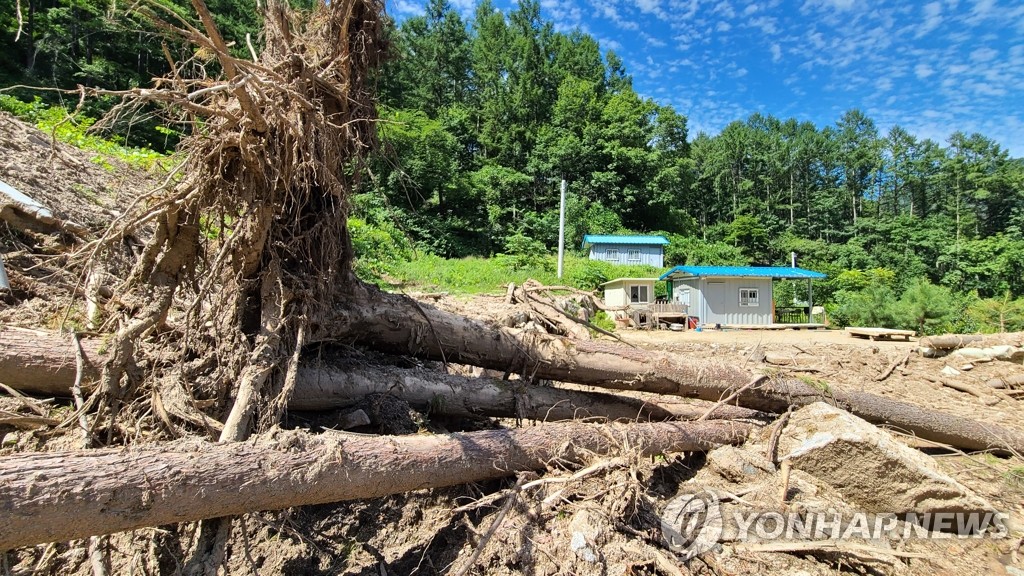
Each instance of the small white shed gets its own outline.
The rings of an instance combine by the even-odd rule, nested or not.
[[[655,301],[655,286],[656,278],[618,278],[600,285],[604,291],[604,301],[607,306],[615,307],[626,306],[645,306],[651,304]]]
[[[717,324],[738,326],[770,326],[774,324],[773,279],[801,279],[809,281],[825,278],[825,274],[793,267],[691,266],[677,266],[664,274],[660,280],[667,280],[670,299],[674,302],[686,305],[691,314],[697,317],[702,324]],[[809,286],[809,306],[813,305]]]

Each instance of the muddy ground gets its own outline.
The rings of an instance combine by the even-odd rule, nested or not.
[[[711,486],[738,499],[731,503],[764,510],[795,510],[823,502],[841,510],[857,506],[828,486],[795,472],[788,502],[775,498],[784,479],[765,457],[775,425],[762,426],[744,448],[650,458],[594,459],[590,467],[566,470],[554,464],[547,470],[510,479],[368,500],[246,515],[233,523],[223,574],[335,574],[376,576],[418,574],[592,574],[637,575],[718,574],[1024,574],[1019,525],[1003,538],[858,541],[855,548],[799,548],[773,551],[753,550],[739,542],[724,542],[707,553],[688,560],[664,544],[660,518],[675,497]],[[971,362],[953,357],[930,359],[916,355],[917,342],[866,342],[836,331],[755,331],[643,332],[625,330],[619,335],[636,346],[667,351],[683,358],[700,357],[842,389],[861,390],[1024,431],[1021,400],[999,395],[986,388],[988,380],[1024,374],[1023,365],[1007,361]],[[66,146],[52,145],[44,135],[0,113],[0,178],[52,207],[61,217],[77,221],[99,232],[132,193],[159,180],[159,175],[139,175]],[[55,282],[53,292],[45,288],[67,263],[67,250],[58,243],[43,251],[36,249],[50,240],[7,231],[0,238],[0,249],[16,287],[0,305],[2,324],[55,329],[65,313],[75,283]],[[891,432],[902,442],[919,448],[942,472],[1016,521],[1024,516],[1024,460],[983,454],[966,455]],[[106,541],[114,574],[178,574],[195,572],[189,561],[197,534],[196,525],[158,527],[110,536]],[[400,401],[375,399],[368,406],[376,424],[362,433],[417,434],[534,424],[497,419],[448,420],[417,412]],[[0,554],[0,574],[94,574],[86,540],[25,548]],[[0,456],[20,451],[65,449],[77,445],[73,429],[44,426],[32,431],[0,430]],[[429,304],[498,324],[516,310],[499,297],[483,296],[469,299],[442,298]],[[835,460],[853,479],[881,493],[894,489],[884,475],[866,475],[852,452]],[[74,412],[68,399],[33,399],[27,402],[57,421]],[[286,426],[329,427],[337,414],[290,414]],[[33,412],[25,402],[0,389],[0,410],[22,414]],[[1022,345],[1022,334],[992,336],[985,344]],[[977,396],[942,385],[942,380],[957,382],[984,393]]]

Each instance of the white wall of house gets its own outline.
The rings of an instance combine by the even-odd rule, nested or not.
[[[624,265],[631,264],[645,264],[660,268],[664,266],[663,247],[662,245],[612,244],[590,244],[589,259],[594,260],[600,260]]]
[[[697,316],[702,324],[745,325],[769,325],[773,323],[772,304],[772,278],[690,278],[673,280],[673,301],[688,304],[690,315]]]
[[[643,305],[653,303],[655,299],[654,279],[617,279],[603,285],[604,291],[604,301],[607,306]]]

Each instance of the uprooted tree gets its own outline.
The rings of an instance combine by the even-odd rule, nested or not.
[[[770,413],[821,400],[837,404],[873,422],[890,425],[928,439],[970,449],[1024,449],[1024,438],[1015,432],[867,394],[814,387],[802,382],[767,378],[708,359],[680,359],[620,345],[491,327],[361,283],[352,272],[353,252],[347,230],[348,200],[364,173],[363,161],[375,148],[374,72],[386,54],[379,0],[335,0],[298,13],[279,0],[265,5],[265,49],[249,61],[231,55],[201,0],[191,0],[203,26],[197,28],[152,4],[148,17],[212,55],[221,73],[215,78],[178,65],[156,88],[127,93],[131,103],[148,102],[191,117],[195,130],[182,144],[186,157],[163,188],[136,200],[103,237],[85,248],[92,257],[86,299],[102,288],[110,295],[98,317],[104,345],[78,348],[79,368],[70,374],[55,364],[51,379],[25,379],[63,391],[94,371],[96,382],[83,409],[95,444],[129,443],[118,420],[149,418],[171,437],[190,432],[228,444],[271,429],[294,398],[296,390],[309,390],[309,380],[340,387],[356,387],[354,377],[316,376],[315,362],[302,354],[309,345],[339,342],[520,374],[527,383],[537,378],[716,401],[728,397],[736,404]],[[451,442],[392,444],[416,451],[422,460],[377,457],[364,439],[303,454],[302,466],[334,482],[327,495],[308,488],[322,479],[297,472],[280,486],[217,508],[191,496],[204,490],[172,490],[174,475],[157,487],[146,474],[127,474],[134,462],[159,461],[160,444],[136,455],[94,450],[0,461],[0,500],[22,510],[61,505],[61,489],[40,492],[39,481],[14,481],[36,466],[58,471],[71,463],[103,475],[92,480],[126,499],[110,505],[132,519],[114,524],[96,516],[104,506],[66,506],[64,539],[177,520],[196,520],[254,510],[379,495],[388,490],[345,485],[344,467],[379,473],[400,462],[404,479],[392,491],[437,485],[437,466],[414,466],[432,459],[423,450],[448,457],[491,437],[467,435]],[[614,439],[617,449],[696,450],[738,440],[746,425],[700,422],[684,426],[631,425],[624,428],[545,428],[502,436],[469,462],[482,473],[446,474],[449,484],[537,467],[571,450],[569,446],[605,453],[614,451],[602,439]],[[186,474],[196,483],[215,482],[225,494],[252,489],[252,475],[229,473],[237,455],[239,465],[277,458],[272,450],[296,450],[296,444],[255,450],[207,444],[166,447],[179,468],[154,468]],[[0,520],[0,546],[28,544],[45,536],[17,536],[31,520]],[[10,345],[0,357],[4,380],[16,384],[18,346]],[[225,473],[213,475],[188,463],[207,458]],[[672,412],[640,406],[636,417],[667,418]],[[36,339],[37,352],[23,351],[46,366],[52,356]],[[628,413],[633,403],[604,404],[614,418]],[[144,238],[140,251],[125,253],[125,238]],[[211,522],[208,540],[224,527]],[[298,448],[321,445],[303,438]],[[577,406],[595,398],[573,396]],[[385,366],[372,378],[385,379]]]

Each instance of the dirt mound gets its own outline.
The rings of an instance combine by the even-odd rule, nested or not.
[[[81,266],[71,266],[71,256],[87,242],[96,238],[120,213],[121,209],[142,192],[157,187],[161,178],[158,174],[132,169],[118,159],[87,152],[51,139],[49,135],[28,124],[5,113],[0,113],[0,181],[44,208],[48,213],[42,222],[35,219],[34,210],[23,212],[24,198],[13,198],[0,189],[0,253],[10,280],[11,292],[0,297],[0,320],[7,325],[54,328],[64,322],[82,326],[82,310],[73,308],[72,294],[79,289]]]
[[[0,112],[0,179],[48,208],[59,218],[82,224],[95,233],[103,229],[121,212],[121,207],[142,192],[155,187],[159,182],[156,175],[128,168],[124,163],[116,159],[81,150],[67,144],[55,141],[46,133],[6,113]]]

